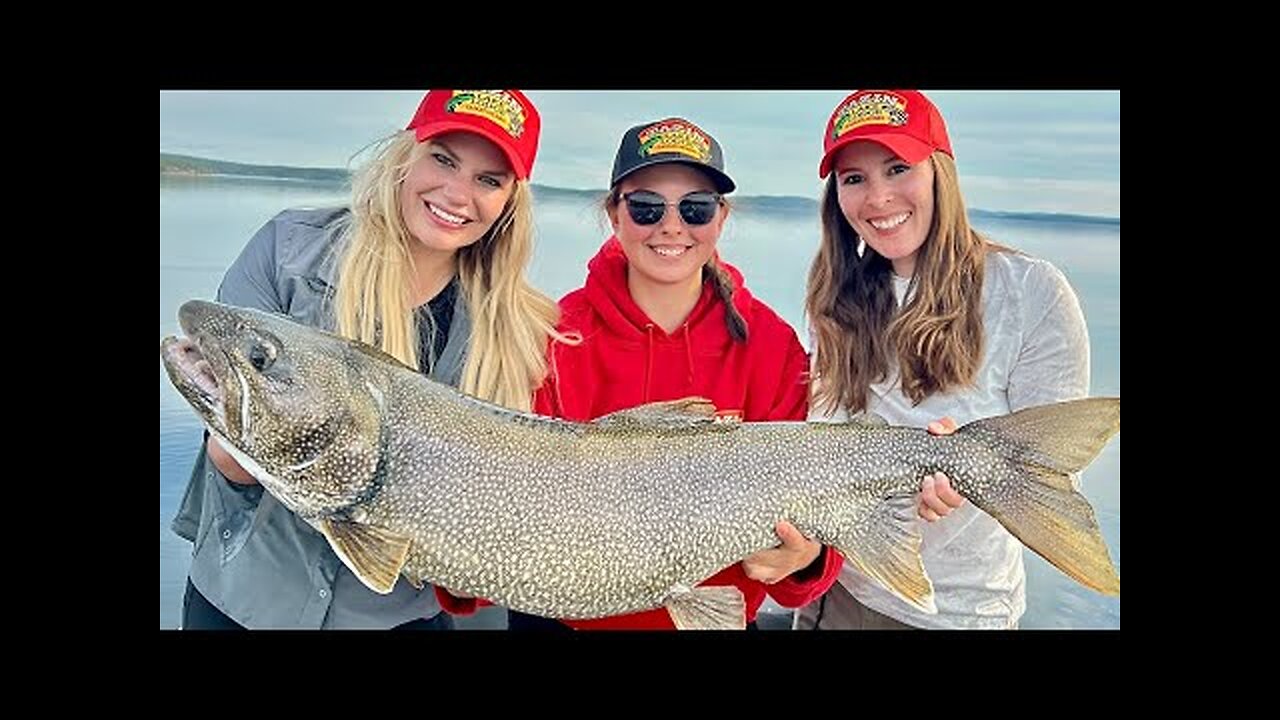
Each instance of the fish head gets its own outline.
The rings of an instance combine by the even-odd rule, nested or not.
[[[352,505],[376,488],[381,460],[385,369],[373,360],[378,353],[350,340],[264,312],[203,301],[189,301],[179,309],[179,322],[186,337],[164,338],[160,352],[171,381],[229,453],[283,503],[304,517],[321,516]]]

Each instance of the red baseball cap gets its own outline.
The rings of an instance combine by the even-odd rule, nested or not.
[[[859,90],[846,97],[837,107],[829,119],[824,136],[824,152],[819,169],[819,176],[824,179],[830,171],[834,155],[847,144],[859,140],[870,140],[880,143],[911,165],[926,159],[934,150],[940,150],[954,158],[944,121],[934,104],[921,92],[914,90]]]
[[[536,109],[524,94],[517,90],[430,90],[424,97],[406,130],[414,130],[418,143],[445,132],[464,130],[478,134],[497,144],[509,159],[517,178],[524,180],[530,177],[536,155],[540,129],[540,117]]]

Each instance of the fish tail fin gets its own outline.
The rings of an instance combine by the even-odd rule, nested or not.
[[[970,499],[980,508],[992,516],[1023,543],[1073,579],[1104,594],[1119,595],[1120,582],[1090,503],[1074,486],[1070,474],[1077,473],[1094,460],[1113,435],[1119,430],[1120,398],[1089,398],[1029,408],[968,424],[957,432],[984,436],[1011,464],[1016,480],[1013,490]]]

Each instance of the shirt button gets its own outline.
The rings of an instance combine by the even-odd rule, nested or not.
[[[323,588],[319,590],[319,595],[322,599],[327,598],[328,594],[328,590]]]
[[[208,480],[212,480],[214,479],[214,475],[212,471],[207,472],[207,478]]]
[[[231,536],[231,531],[228,529],[224,529],[222,533],[223,540],[224,539],[229,539]]]

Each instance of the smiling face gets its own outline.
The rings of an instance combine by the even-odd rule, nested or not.
[[[921,246],[929,235],[934,212],[934,165],[927,159],[915,165],[908,164],[883,145],[872,141],[856,141],[841,149],[834,159],[833,166],[836,173],[839,204],[844,216],[859,236],[869,247],[892,263],[896,275],[911,278]]]
[[[515,176],[506,157],[496,144],[474,133],[452,132],[429,138],[419,150],[420,156],[411,166],[400,188],[401,215],[405,226],[422,247],[417,249],[452,255],[459,249],[471,245],[481,238],[499,218],[514,190]]]
[[[609,215],[613,229],[627,257],[629,266],[629,283],[633,288],[638,285],[660,291],[664,288],[700,285],[702,268],[712,256],[727,213],[724,203],[718,203],[709,223],[691,226],[681,216],[678,206],[680,200],[692,193],[715,193],[715,185],[707,175],[696,169],[680,163],[664,163],[633,172],[621,180],[618,187],[619,198],[638,191],[647,191],[661,196],[668,204],[657,223],[646,225],[638,224],[628,211],[626,200],[621,200],[610,209]]]

